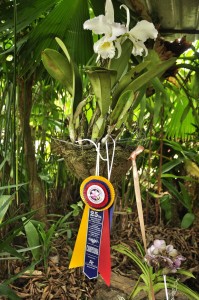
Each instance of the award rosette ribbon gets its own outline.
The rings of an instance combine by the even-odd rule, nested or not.
[[[101,176],[90,176],[83,181],[80,188],[80,194],[85,206],[77,237],[69,267],[70,268],[83,267],[84,274],[90,279],[97,278],[99,273],[102,277],[107,285],[110,285],[111,270],[110,247],[110,222],[109,211],[114,202],[115,194],[113,187],[109,180]]]

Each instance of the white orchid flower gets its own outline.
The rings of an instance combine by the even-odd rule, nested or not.
[[[97,61],[98,61],[101,56],[104,59],[110,58],[110,59],[114,57],[115,55],[115,47],[113,41],[105,36],[100,39],[94,44],[94,52],[98,54]]]
[[[145,53],[145,57],[148,53],[148,51],[144,43],[145,43],[147,39],[151,38],[152,39],[156,39],[158,34],[158,32],[155,28],[153,24],[153,23],[143,20],[137,23],[136,26],[129,30],[130,19],[130,15],[129,8],[125,5],[121,5],[120,8],[122,8],[122,7],[126,10],[127,16],[127,22],[126,26],[129,39],[131,40],[133,44],[133,48],[132,53],[134,56],[140,55],[141,57],[143,54],[144,51]]]
[[[133,49],[132,53],[136,56],[137,55],[143,55],[143,51],[145,53],[145,57],[148,53],[148,51],[144,43],[145,43],[147,39],[151,38],[152,39],[156,39],[158,34],[158,31],[155,29],[154,24],[145,20],[141,20],[143,21],[138,22],[135,27],[134,27],[128,32],[129,36],[129,39],[132,41],[134,46]]]
[[[127,30],[126,26],[119,23],[114,22],[114,10],[113,5],[111,0],[106,0],[105,9],[105,15],[100,15],[92,19],[85,21],[82,28],[91,30],[96,34],[104,34],[104,36],[94,44],[94,50],[98,55],[98,60],[100,56],[105,59],[106,58],[113,58],[115,55],[115,47],[118,48],[117,42],[115,46],[114,41],[116,41],[117,37],[123,35]]]

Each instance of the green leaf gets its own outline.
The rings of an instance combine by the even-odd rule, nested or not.
[[[163,97],[161,92],[159,91],[157,91],[154,96],[155,100],[154,98],[154,114],[153,118],[154,120],[154,124],[157,124],[158,120],[160,117],[160,112],[163,105]],[[156,79],[158,79],[157,77]]]
[[[6,213],[13,198],[13,194],[12,196],[8,195],[0,195],[0,224],[1,224]]]
[[[105,121],[103,116],[100,116],[97,120],[93,126],[92,135],[92,140],[100,139],[102,136],[104,132],[105,126]]]
[[[99,105],[102,116],[105,116],[107,113],[111,104],[111,90],[113,85],[114,85],[117,74],[118,73],[114,70],[110,70],[103,68],[96,68],[88,70],[87,69],[87,73],[92,85],[93,91],[96,97],[98,105]]]
[[[141,87],[147,83],[149,83],[151,79],[156,78],[154,77],[159,76],[175,63],[176,59],[175,58],[171,58],[171,59],[162,62],[154,66],[142,74],[130,83],[124,90],[124,91],[128,90],[132,90],[135,92],[141,88]]]
[[[160,204],[161,208],[164,212],[166,220],[168,221],[170,220],[172,216],[172,212],[171,197],[169,194],[167,194],[163,195],[160,199]]]
[[[134,99],[134,95],[133,91],[126,91],[126,92],[122,94],[119,98],[117,103],[115,107],[111,113],[110,116],[110,125],[115,125],[118,121],[123,119],[125,115],[128,111],[132,104]],[[118,125],[115,127],[119,128]]]
[[[129,59],[131,55],[133,46],[132,42],[128,39],[121,45],[121,48],[122,54],[119,58],[115,57],[110,61],[110,63],[109,68],[117,71],[117,74],[116,81],[118,81],[127,69],[129,63]]]
[[[138,121],[138,125],[141,130],[143,127],[144,118],[146,106],[146,96],[144,95],[141,100],[140,103],[140,111]]]
[[[185,229],[189,228],[193,223],[195,219],[195,215],[191,213],[186,213],[188,214],[185,214],[181,222],[181,227]]]
[[[176,272],[179,274],[185,275],[186,276],[190,278],[196,278],[190,271],[182,269],[180,269]]]
[[[179,159],[173,159],[173,160],[169,162],[164,164],[162,167],[162,173],[165,173],[169,171],[175,167],[183,162],[183,159],[181,158],[177,158]]]
[[[23,260],[23,256],[14,248],[8,244],[10,242],[6,240],[7,241],[2,242],[0,245],[0,251],[4,251],[12,255],[12,256],[18,258],[16,259],[20,259]]]
[[[190,195],[189,192],[188,192],[186,187],[183,183],[179,182],[180,187],[181,191],[181,192],[183,199],[184,204],[187,209],[189,213],[192,213],[192,204],[193,200]]]
[[[190,91],[192,96],[196,99],[198,99],[199,95],[199,83],[198,85],[199,79],[199,68],[196,69],[198,70],[196,70],[194,75],[193,76],[191,83],[191,89]]]
[[[119,97],[120,97],[121,93],[123,93],[125,89],[132,81],[132,80],[136,80],[137,76],[138,78],[139,73],[141,73],[150,63],[149,61],[145,61],[130,69],[121,79],[117,87],[114,91],[113,96],[113,102],[112,107],[114,108],[116,104]],[[130,88],[129,90],[131,90]]]
[[[42,246],[40,244],[40,240],[38,231],[31,221],[32,220],[28,220],[24,225],[24,227],[26,234],[27,239],[29,247],[30,247],[33,249],[31,250],[33,257],[36,261],[40,259],[41,253],[41,249],[38,247]],[[25,221],[25,218],[21,219],[24,221]],[[38,248],[35,248],[36,247]]]
[[[66,87],[70,94],[73,95],[73,73],[71,64],[68,59],[61,54],[57,51],[53,49],[45,49],[42,53],[41,55],[44,66],[48,72],[53,78],[57,80]]]
[[[20,300],[21,298],[17,296],[15,292],[7,285],[3,283],[1,284],[0,285],[0,294],[1,296],[5,296],[7,298],[11,300]]]

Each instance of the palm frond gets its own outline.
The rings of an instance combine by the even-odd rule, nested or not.
[[[195,125],[195,120],[192,111],[192,109],[189,104],[187,97],[184,96],[179,94],[176,98],[176,104],[171,114],[170,119],[167,123],[167,126],[165,126],[167,139],[168,138],[174,139],[189,140],[191,136],[195,131],[195,128],[194,123]]]
[[[85,20],[89,19],[89,8],[87,0],[70,0],[66,1],[54,0],[55,1],[47,0],[41,1],[37,0],[32,3],[32,1],[19,0],[17,8],[17,25],[18,39],[17,43],[18,57],[18,61],[22,67],[20,71],[21,75],[32,73],[40,63],[41,59],[41,52],[46,48],[51,48],[58,49],[58,46],[55,41],[55,37],[59,37],[66,45],[71,55],[77,64],[86,64],[93,53],[92,32],[83,29],[83,24]],[[8,5],[7,11],[3,15],[3,22],[0,30],[2,37],[5,36],[12,38],[14,28],[13,21],[12,5]],[[7,32],[9,28],[9,37]],[[2,11],[2,7],[0,4],[0,8]],[[12,42],[11,44],[11,51],[12,49]]]

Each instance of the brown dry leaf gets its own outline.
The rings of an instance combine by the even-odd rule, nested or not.
[[[27,299],[31,297],[31,294],[20,292],[17,293],[17,294],[20,298],[25,299]]]
[[[49,294],[49,288],[50,287],[46,286],[43,291],[42,295],[41,300],[46,300]]]

